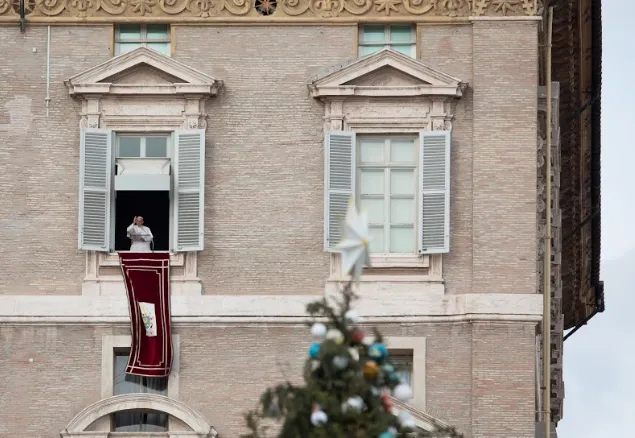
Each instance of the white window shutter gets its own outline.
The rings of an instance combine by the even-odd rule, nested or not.
[[[450,230],[450,131],[422,131],[420,137],[420,177],[421,203],[419,207],[419,254],[437,254],[449,252]]]
[[[205,129],[189,130],[177,131],[175,136],[174,173],[174,224],[173,228],[176,251],[202,251],[204,243],[204,185],[205,163]]]
[[[79,228],[78,245],[80,250],[109,251],[111,246],[110,236],[111,224],[111,193],[113,164],[112,155],[112,131],[101,129],[87,128],[80,131],[80,179],[79,210]]]
[[[326,134],[325,139],[325,201],[324,224],[325,251],[332,251],[342,237],[342,230],[350,197],[355,194],[355,133],[348,131],[331,131]]]

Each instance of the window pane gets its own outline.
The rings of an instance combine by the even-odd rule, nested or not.
[[[384,44],[380,44],[382,45],[370,45],[360,46],[359,51],[359,56],[365,56],[376,52],[384,48]]]
[[[140,157],[140,137],[119,137],[119,150],[118,157]]]
[[[390,208],[390,224],[415,224],[415,199],[391,199]]]
[[[385,142],[382,140],[363,140],[360,142],[361,156],[361,162],[366,163],[380,163],[384,162],[384,150]]]
[[[146,140],[145,157],[167,157],[167,138],[163,137],[147,137]]]
[[[138,24],[123,24],[117,26],[117,32],[118,40],[141,40],[141,26]]]
[[[115,54],[118,55],[125,53],[126,53],[135,49],[141,45],[140,43],[117,43],[116,46]]]
[[[390,38],[391,42],[412,42],[414,38],[413,37],[412,26],[408,25],[394,25],[390,27]]]
[[[362,170],[361,175],[361,183],[360,192],[362,195],[383,194],[384,190],[384,170]]]
[[[415,240],[414,227],[391,227],[390,232],[390,253],[415,253]]]
[[[410,56],[414,56],[413,51],[414,44],[401,45],[403,44],[392,44],[391,47],[394,50],[405,55]]]
[[[366,43],[370,43],[385,42],[386,37],[385,36],[385,26],[381,25],[365,25],[362,29],[362,42]]]
[[[393,140],[391,143],[391,157],[390,161],[397,163],[415,163],[415,145],[413,140]]]
[[[162,40],[169,39],[169,32],[168,25],[156,24],[148,24],[146,28],[147,30],[146,34],[148,40],[158,40],[156,39]]]
[[[170,54],[170,44],[168,43],[147,43],[146,46],[151,49],[156,51],[167,56]]]
[[[361,199],[361,210],[366,209],[368,213],[368,219],[370,224],[384,224],[384,198],[381,199]]]
[[[369,227],[369,234],[371,238],[369,245],[369,249],[371,253],[384,253],[384,231],[383,227]]]
[[[414,170],[391,170],[391,195],[414,195],[415,190],[415,185]]]
[[[167,432],[168,423],[167,425],[168,415],[164,413],[156,411],[147,411],[143,412],[133,411],[121,411],[114,414],[114,432]]]

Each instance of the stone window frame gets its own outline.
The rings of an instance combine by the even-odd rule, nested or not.
[[[171,134],[178,130],[207,129],[207,115],[205,111],[205,100],[216,95],[223,82],[166,56],[145,47],[140,47],[75,75],[65,82],[71,96],[79,98],[81,105],[79,127],[107,129],[119,133],[132,133],[147,132]],[[126,293],[121,275],[101,275],[100,268],[120,267],[118,254],[95,251],[86,251],[86,273],[82,287],[82,295],[120,295]],[[183,275],[171,275],[172,295],[202,295],[202,285],[197,273],[198,255],[196,251],[170,253],[171,266],[183,268]],[[106,104],[124,107],[130,103],[122,103],[120,97],[136,97],[179,107],[179,111],[169,110],[151,114],[109,111],[105,109]],[[177,78],[180,82],[161,84],[146,83],[132,84],[121,84],[111,79],[128,74],[134,74],[144,63],[168,77]],[[132,108],[137,108],[140,102],[136,101]]]
[[[412,381],[413,399],[409,404],[421,411],[425,411],[426,407],[426,370],[427,352],[426,337],[415,337],[385,336],[384,340],[388,350],[403,350],[412,352]]]
[[[102,335],[101,377],[100,394],[102,399],[106,399],[114,396],[114,380],[115,354],[117,350],[130,349],[132,342],[132,335]],[[173,354],[172,364],[167,386],[167,397],[173,399],[179,399],[180,365],[180,338],[179,334],[172,334],[172,348]],[[100,421],[99,426],[101,428],[110,427],[110,419]],[[175,423],[173,418],[168,417],[168,431],[170,431]]]
[[[431,130],[434,125],[439,130],[451,130],[451,124],[445,111],[450,109],[448,104],[443,101],[430,101],[430,107],[442,112],[442,124],[433,123],[433,117],[423,117],[419,119],[400,123],[399,120],[360,116],[354,118],[344,117],[344,104],[343,100],[330,101],[330,117],[336,122],[331,125],[331,129],[355,132],[356,136],[372,135],[376,134],[387,135],[415,135],[419,138],[421,131]],[[423,274],[403,275],[389,275],[390,281],[400,280],[405,281],[412,281],[413,277],[420,280],[431,281],[442,281],[442,270],[443,254],[427,254],[421,255],[413,253],[412,255],[382,255],[370,254],[371,268],[384,269],[404,269],[409,270],[428,269]],[[334,251],[329,254],[331,276],[329,280],[341,280],[341,270],[340,255]],[[360,277],[362,282],[375,282],[389,279],[384,275],[369,275]]]
[[[452,131],[453,106],[467,87],[467,83],[442,71],[433,68],[412,57],[384,48],[378,52],[333,66],[314,76],[308,84],[310,95],[324,103],[324,133],[335,131],[353,131],[356,135],[373,134],[419,134],[423,131]],[[371,265],[370,274],[362,277],[362,282],[402,281],[442,282],[442,267],[443,253],[402,257],[394,256],[371,256]],[[416,110],[408,117],[381,110],[366,111],[372,107],[372,102],[360,108],[358,102],[371,102],[375,99],[410,106]],[[393,85],[385,78],[376,78],[368,82],[363,82],[366,77],[388,66],[400,74],[413,78],[410,85]],[[329,283],[342,279],[339,254],[329,251],[330,269]],[[361,84],[355,82],[362,79]]]

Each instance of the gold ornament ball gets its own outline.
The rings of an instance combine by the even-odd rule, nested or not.
[[[367,361],[364,366],[363,369],[363,374],[365,379],[370,380],[375,380],[380,370],[380,368],[376,362],[372,361]]]

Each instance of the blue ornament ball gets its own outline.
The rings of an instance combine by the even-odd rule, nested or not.
[[[394,367],[390,364],[384,364],[382,367],[382,371],[385,373],[389,374],[394,372]]]
[[[312,359],[317,359],[318,356],[320,351],[320,343],[313,343],[309,348],[309,357]]]
[[[394,435],[389,431],[384,431],[386,432],[382,432],[378,437],[379,438],[394,438]]]
[[[388,352],[386,348],[383,344],[375,343],[370,346],[368,351],[368,355],[373,359],[376,361],[380,361],[384,359],[388,356]]]

